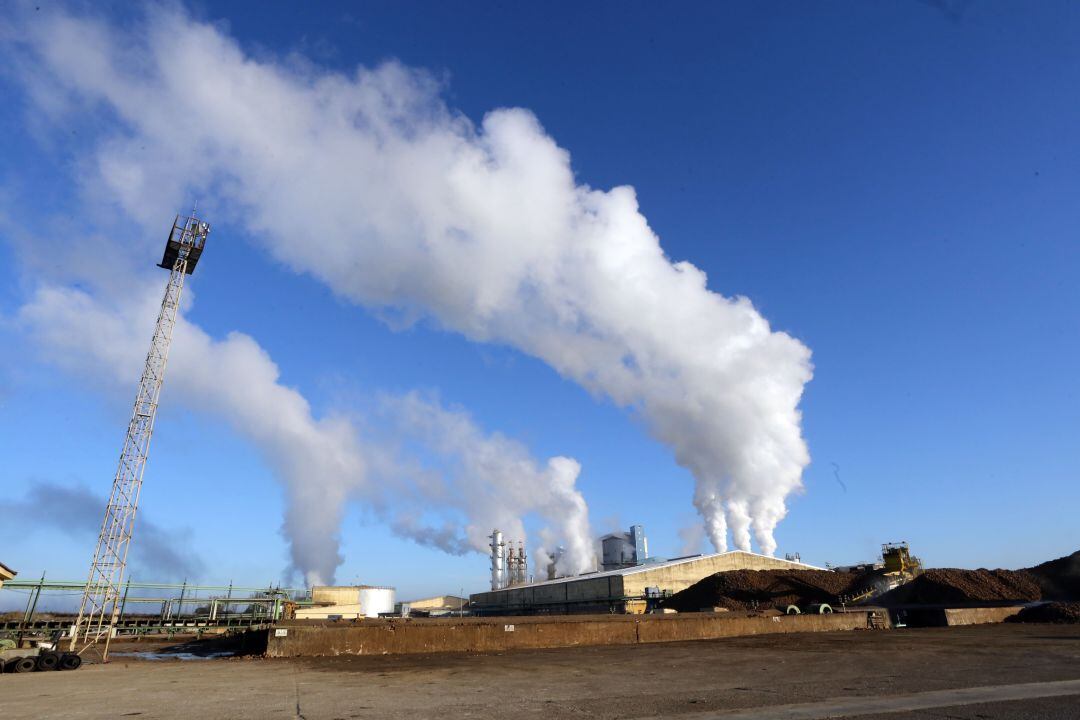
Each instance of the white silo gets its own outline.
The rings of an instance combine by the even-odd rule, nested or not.
[[[492,541],[490,546],[491,550],[491,590],[499,590],[506,586],[506,574],[505,547],[502,534],[498,529],[494,529],[490,537]]]

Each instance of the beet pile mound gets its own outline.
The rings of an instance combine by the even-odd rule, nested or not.
[[[1035,578],[1025,571],[941,568],[927,570],[913,580],[878,598],[873,602],[888,606],[908,604],[928,604],[932,605],[1038,601],[1042,596],[1041,589]]]
[[[866,602],[887,607],[905,605],[969,605],[1030,602],[1045,600],[1064,601],[1028,609],[1024,612],[1058,613],[1054,617],[1071,618],[1080,612],[1080,552],[1080,550],[1070,555],[1023,570],[984,569],[972,570],[950,568],[928,569],[907,583]],[[816,603],[839,604],[841,596],[858,595],[869,588],[889,582],[881,573],[836,572],[821,570],[735,570],[713,574],[662,602],[662,606],[684,612],[692,612],[714,607],[736,610],[800,607]],[[1076,620],[1021,620],[1021,622],[1076,622]]]
[[[1070,555],[1043,563],[1027,570],[1039,584],[1044,598],[1051,600],[1080,600],[1080,550]]]
[[[814,603],[837,603],[840,595],[854,593],[869,585],[864,575],[820,570],[734,570],[711,575],[665,600],[661,606],[684,612],[692,612],[714,607],[722,607],[732,610],[783,608],[792,604],[802,607]]]
[[[1067,603],[1063,602],[1052,602],[1045,604],[1024,608],[1017,614],[1006,619],[1007,622],[1033,623],[1080,624],[1080,602]]]

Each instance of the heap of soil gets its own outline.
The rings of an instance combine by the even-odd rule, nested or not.
[[[1024,608],[1017,614],[1006,619],[1007,622],[1034,623],[1080,624],[1080,602],[1065,603],[1061,602],[1053,602],[1040,605]]]
[[[692,612],[713,607],[722,607],[733,610],[784,608],[792,604],[802,607],[814,603],[837,603],[840,595],[855,593],[868,586],[869,582],[865,575],[819,570],[736,570],[713,574],[664,600],[661,606],[684,612]]]
[[[1026,571],[942,568],[927,570],[911,581],[877,598],[873,602],[888,606],[906,604],[963,604],[1012,601],[1019,602],[1028,602],[1040,600],[1043,592],[1034,577]]]
[[[1080,550],[1070,555],[1043,563],[1027,570],[1041,587],[1043,598],[1053,600],[1080,600]]]

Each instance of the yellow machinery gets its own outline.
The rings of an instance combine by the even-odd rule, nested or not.
[[[912,580],[922,572],[922,563],[918,558],[911,556],[907,541],[882,544],[882,556],[883,566],[863,576],[864,581],[868,583],[865,587],[856,590],[840,597],[841,602],[847,604],[863,603],[900,586]]]
[[[884,574],[888,575],[905,577],[909,579],[914,577],[921,573],[922,565],[919,559],[910,555],[910,551],[907,542],[903,541],[896,543],[886,543],[882,545],[882,558],[884,565]]]

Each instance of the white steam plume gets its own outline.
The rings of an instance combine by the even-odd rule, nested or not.
[[[290,542],[291,563],[309,585],[330,582],[341,560],[338,535],[347,494],[365,486],[364,460],[351,425],[342,418],[315,419],[306,400],[296,391],[279,384],[277,366],[251,337],[236,332],[218,342],[180,316],[176,324],[165,389],[166,403],[175,397],[189,406],[220,415],[262,448],[284,481],[287,509],[282,530]],[[127,388],[139,376],[160,301],[161,283],[140,288],[132,282],[128,287],[135,290],[124,303],[112,307],[81,290],[44,285],[20,311],[20,321],[49,359],[71,372]]]
[[[591,534],[586,503],[575,484],[581,469],[578,461],[565,457],[552,457],[542,466],[534,460],[523,445],[498,433],[485,435],[464,411],[443,409],[437,402],[414,393],[399,397],[384,397],[383,406],[396,421],[395,436],[408,442],[415,441],[440,457],[442,470],[438,484],[427,483],[415,496],[426,499],[429,513],[432,506],[468,512],[469,519],[462,529],[464,537],[449,533],[445,524],[430,531],[429,543],[452,552],[455,548],[466,547],[481,552],[488,552],[488,536],[493,528],[501,529],[507,539],[525,541],[527,537],[522,520],[527,513],[534,513],[554,527],[554,533],[567,547],[565,563],[568,571],[575,574],[592,570]],[[412,529],[411,537],[422,537],[421,523],[415,516],[402,513],[407,525]],[[404,465],[396,462],[393,472],[401,473]],[[413,472],[411,477],[424,479],[424,473]],[[544,528],[543,535],[552,535],[552,529]]]
[[[572,459],[556,456],[541,468],[521,444],[497,434],[485,435],[464,412],[445,410],[435,402],[413,394],[400,398],[384,398],[382,418],[392,420],[395,432],[363,442],[350,420],[338,415],[316,419],[302,394],[279,383],[277,365],[251,337],[236,332],[216,341],[181,315],[175,329],[164,402],[182,401],[187,406],[223,417],[241,434],[252,440],[269,458],[286,491],[286,511],[282,529],[290,544],[291,564],[309,585],[331,583],[342,560],[338,533],[348,499],[362,500],[387,519],[396,534],[452,552],[487,551],[484,536],[495,524],[513,532],[510,537],[526,539],[522,518],[533,514],[550,523],[572,548],[590,538],[585,501],[574,485],[581,467]],[[139,373],[159,305],[162,282],[138,284],[132,277],[115,304],[79,289],[44,285],[20,311],[18,320],[49,360],[72,372],[125,390]],[[405,442],[420,455],[436,453],[440,461],[419,471],[402,453],[389,455],[380,449],[388,442]],[[426,517],[439,517],[442,525],[436,531],[422,521]]]
[[[477,125],[446,107],[431,76],[391,63],[346,74],[248,56],[216,26],[198,23],[176,9],[151,9],[142,24],[121,28],[59,12],[23,25],[14,42],[34,59],[28,81],[50,102],[41,109],[61,113],[64,98],[81,112],[103,112],[118,123],[99,143],[96,177],[134,218],[161,218],[190,189],[215,191],[220,210],[229,207],[274,256],[298,271],[310,273],[358,304],[410,318],[427,317],[476,341],[505,343],[543,360],[565,377],[640,414],[649,429],[697,479],[694,500],[715,547],[724,549],[729,524],[737,547],[749,549],[752,532],[762,552],[775,552],[773,533],[810,457],[800,432],[799,400],[811,373],[808,348],[783,332],[775,332],[745,297],[727,298],[707,289],[705,274],[688,262],[670,262],[642,215],[631,187],[596,190],[575,181],[568,154],[549,137],[532,114],[522,109],[494,109]]]

